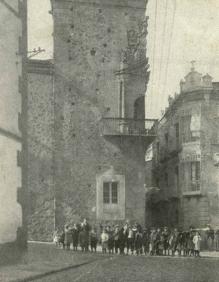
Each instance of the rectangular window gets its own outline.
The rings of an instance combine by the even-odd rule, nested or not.
[[[103,203],[105,204],[109,204],[110,202],[110,183],[106,182],[103,184]]]
[[[192,136],[190,128],[191,122],[191,116],[185,116],[183,117],[182,118],[182,142],[184,143],[192,141]]]
[[[191,162],[191,186],[192,184],[191,190],[194,191],[200,190],[200,162]]]
[[[106,204],[118,204],[118,182],[104,182],[103,185],[103,203]]]
[[[112,193],[112,202],[113,204],[117,204],[118,202],[118,183],[117,182],[113,182],[112,185],[111,189]]]

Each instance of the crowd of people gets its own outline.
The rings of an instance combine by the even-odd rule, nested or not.
[[[178,230],[177,227],[171,230],[166,227],[162,228],[153,228],[147,229],[136,223],[132,225],[126,222],[123,226],[116,225],[112,227],[109,225],[104,226],[100,225],[99,232],[84,219],[82,223],[73,225],[72,227],[66,225],[62,232],[56,230],[53,237],[54,242],[58,246],[62,246],[63,249],[70,250],[70,246],[73,245],[73,250],[78,252],[79,248],[83,252],[89,252],[87,251],[96,252],[97,250],[97,246],[100,245],[103,253],[115,254],[126,255],[124,254],[141,255],[147,255],[172,256],[176,255],[183,256],[191,256],[200,257],[200,252],[201,236],[199,232],[192,227],[187,231]]]

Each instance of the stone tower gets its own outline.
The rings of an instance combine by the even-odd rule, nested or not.
[[[55,200],[55,214],[56,226],[61,226],[67,222],[74,222],[86,216],[93,224],[102,221],[106,222],[128,220],[144,223],[145,202],[144,181],[144,156],[147,145],[153,137],[151,129],[154,121],[145,121],[144,97],[148,80],[148,61],[146,57],[146,39],[147,31],[146,0],[76,0],[68,1],[52,0],[52,11],[54,23],[54,96],[55,111],[54,132],[54,178]]]

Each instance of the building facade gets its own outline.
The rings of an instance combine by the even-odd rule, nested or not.
[[[52,171],[54,216],[53,221],[54,227],[61,227],[66,223],[78,222],[85,216],[93,225],[102,222],[117,222],[127,220],[144,223],[145,195],[144,180],[145,182],[144,158],[146,147],[154,139],[154,134],[151,130],[154,120],[145,120],[144,98],[149,76],[146,52],[147,18],[145,17],[146,5],[146,0],[131,1],[123,0],[117,1],[111,0],[97,1],[65,1],[53,0],[52,5],[52,11],[54,23],[54,57],[53,88],[52,98],[54,119],[48,133],[53,135],[52,155],[53,161]],[[38,197],[35,191],[35,186],[47,189],[49,185],[43,187],[39,176],[35,184],[31,189],[33,197]],[[33,213],[35,218],[39,217],[40,203],[35,206]],[[39,84],[35,89],[38,93],[42,86],[39,79],[34,81]],[[33,85],[29,80],[29,96]],[[29,125],[34,128],[36,119]],[[30,80],[34,76],[29,74]]]
[[[54,148],[54,102],[53,79],[54,66],[52,60],[28,60],[28,124],[27,128],[28,132],[28,181],[30,204],[29,215],[30,213],[28,231],[30,240],[46,240],[50,238],[54,231],[55,218],[54,203],[54,170],[53,166]]]
[[[148,196],[146,205],[151,215],[149,224],[162,226],[166,225],[171,226],[180,226],[186,228],[193,226],[202,228],[209,224],[213,226],[219,226],[219,203],[218,196],[219,190],[218,157],[219,143],[218,134],[219,92],[218,83],[212,82],[212,78],[208,75],[203,76],[199,73],[193,67],[188,75],[180,82],[181,92],[173,98],[169,98],[169,105],[163,117],[159,122],[157,132],[157,137],[153,144],[153,180],[151,184],[154,188]]]
[[[18,259],[26,248],[27,230],[27,208],[25,202],[27,198],[26,153],[26,101],[27,96],[26,81],[27,32],[26,23],[26,1],[0,1],[0,26],[7,26],[7,31],[3,28],[0,33],[0,38],[1,42],[0,47],[1,60],[0,71],[0,87],[1,91],[0,106],[1,117],[0,122],[0,152],[1,158],[0,181],[1,185],[0,198],[0,223],[1,227],[0,232],[0,263],[4,263]]]

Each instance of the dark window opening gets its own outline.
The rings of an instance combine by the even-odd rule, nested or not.
[[[178,123],[176,124],[175,125],[175,129],[176,141],[176,145],[179,146],[179,123]]]
[[[119,116],[120,118],[123,117],[123,83],[124,82],[120,81],[120,86],[119,101]]]
[[[104,183],[103,186],[103,203],[105,204],[109,204],[110,202],[110,183]]]
[[[117,182],[113,182],[112,185],[112,202],[113,204],[117,204],[118,202],[118,183]]]
[[[106,204],[118,204],[118,182],[104,182],[103,185],[103,203]]]
[[[200,190],[200,162],[198,161],[194,162],[191,162],[191,180],[192,188],[191,186],[192,191],[196,191]]]

